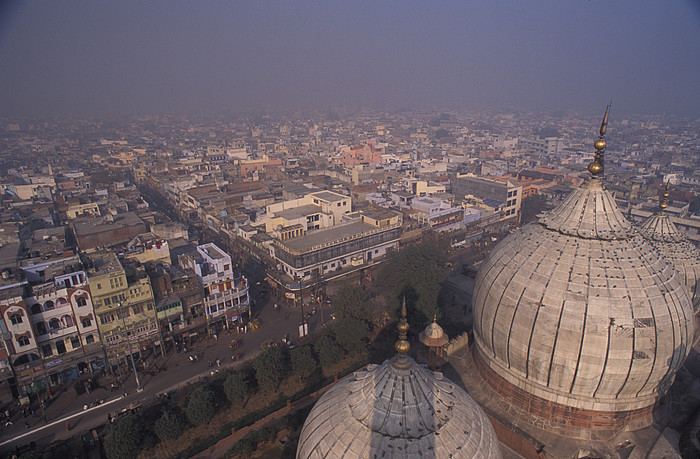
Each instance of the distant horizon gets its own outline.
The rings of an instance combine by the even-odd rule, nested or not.
[[[388,1],[326,2],[316,1],[267,4],[251,1],[193,3],[182,0],[144,2],[94,2],[86,0],[55,2],[39,0],[32,2],[4,2],[0,7],[0,104],[0,116],[85,118],[124,117],[142,114],[178,116],[195,113],[264,113],[322,112],[336,110],[390,112],[398,109],[473,112],[555,112],[598,113],[611,99],[618,114],[700,118],[700,1],[684,0],[678,2],[577,0],[570,2],[544,0],[530,6],[514,0],[427,3]]]

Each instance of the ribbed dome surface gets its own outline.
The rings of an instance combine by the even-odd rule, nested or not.
[[[563,204],[537,222],[527,225],[505,238],[491,253],[477,275],[473,302],[476,345],[488,366],[509,383],[537,397],[562,405],[596,411],[627,411],[653,405],[658,394],[666,390],[689,352],[693,331],[692,307],[686,289],[673,267],[640,236],[635,234],[599,181],[591,180],[573,192]]]
[[[664,256],[670,261],[681,276],[690,293],[695,311],[700,308],[700,288],[698,281],[700,277],[700,250],[685,237],[676,227],[667,214],[659,213],[647,219],[640,227],[640,233]]]
[[[297,458],[366,458],[385,457],[404,458],[413,457],[436,458],[501,458],[499,444],[492,426],[484,412],[465,391],[437,373],[431,372],[412,361],[408,369],[397,369],[387,360],[381,365],[369,365],[366,371],[360,371],[343,379],[321,397],[308,416],[301,433],[297,453]]]

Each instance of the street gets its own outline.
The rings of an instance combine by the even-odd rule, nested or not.
[[[274,309],[275,299],[264,295],[264,301],[257,301],[253,309],[253,316],[263,321],[260,329],[246,333],[222,333],[217,339],[206,337],[202,338],[187,349],[187,353],[171,351],[166,357],[149,358],[148,363],[152,371],[146,372],[139,370],[138,374],[143,390],[138,392],[133,372],[128,374],[119,390],[111,391],[107,383],[89,393],[77,395],[71,385],[54,397],[45,410],[48,423],[37,413],[23,417],[20,412],[13,416],[11,425],[0,425],[0,450],[4,458],[15,446],[34,442],[41,447],[85,433],[98,426],[107,422],[107,416],[127,407],[134,402],[140,402],[144,405],[157,396],[174,390],[192,381],[211,376],[211,372],[218,367],[209,367],[209,360],[220,359],[221,367],[234,367],[253,357],[260,351],[262,343],[270,340],[279,341],[286,336],[296,343],[299,338],[299,323],[301,319],[301,310],[279,303],[278,309]],[[313,333],[321,327],[321,315],[328,323],[331,313],[327,306],[322,313],[311,315],[309,321],[309,332]],[[228,346],[234,338],[240,340],[240,347],[234,351]],[[261,298],[254,285],[251,290],[251,299]],[[102,404],[84,410],[85,405],[95,404],[98,400],[103,400]],[[241,354],[241,361],[233,361],[231,357],[235,354]],[[192,363],[188,357],[197,354],[198,360]],[[107,376],[102,380],[115,379]],[[157,364],[160,371],[153,370]],[[67,423],[71,430],[66,429]]]

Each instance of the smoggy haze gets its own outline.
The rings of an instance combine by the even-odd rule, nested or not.
[[[151,1],[147,2],[35,1],[0,8],[0,114],[12,116],[54,114],[83,115],[119,113],[230,109],[234,111],[308,109],[323,109],[341,106],[381,108],[422,107],[465,109],[502,109],[599,111],[611,98],[618,113],[670,113],[700,116],[700,8],[697,1],[655,1],[554,0],[533,2],[514,1],[404,2],[374,1],[219,2]]]

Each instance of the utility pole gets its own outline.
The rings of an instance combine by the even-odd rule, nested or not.
[[[141,392],[143,389],[141,386],[137,371],[137,370],[133,356],[131,344],[130,335],[126,328],[125,313],[122,309],[122,304],[118,302],[119,306],[119,309],[122,315],[122,319],[123,323],[124,331],[126,335],[128,344],[130,358],[131,358],[132,367],[134,371],[137,385],[137,392]]]

